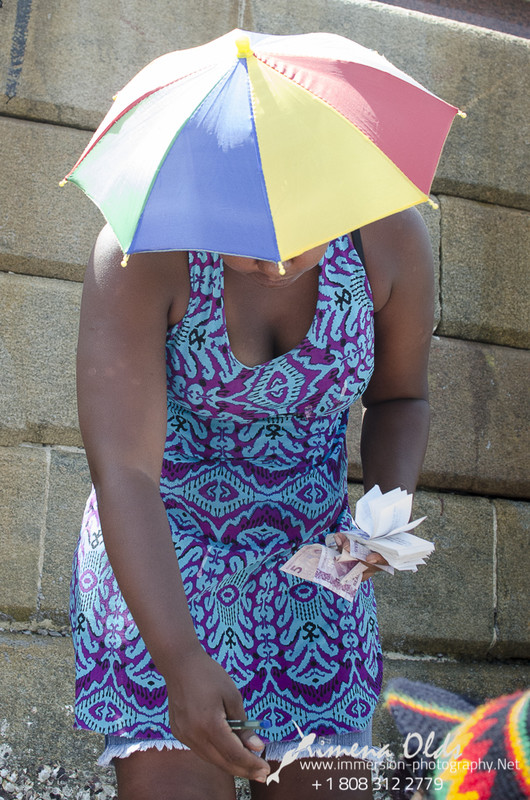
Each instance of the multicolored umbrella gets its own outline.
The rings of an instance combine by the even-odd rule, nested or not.
[[[338,35],[326,33],[277,36],[235,30],[205,45],[164,55],[147,66],[124,87],[66,180],[76,184],[97,204],[114,231],[124,253],[167,250],[203,250],[280,262],[375,220],[427,200],[443,144],[458,109],[441,100],[375,52]]]

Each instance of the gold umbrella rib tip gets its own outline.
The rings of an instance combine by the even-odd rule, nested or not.
[[[237,57],[240,59],[249,57],[253,55],[253,52],[251,47],[249,38],[246,36],[236,38],[235,42],[237,49]]]

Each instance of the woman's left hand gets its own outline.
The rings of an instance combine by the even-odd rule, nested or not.
[[[359,559],[362,563],[367,565],[367,567],[363,573],[362,581],[366,580],[374,575],[379,571],[375,565],[388,565],[388,563],[384,557],[377,553],[372,553],[364,560]],[[350,544],[348,539],[344,533],[336,533],[334,537],[340,552],[346,550],[348,553],[350,549]]]

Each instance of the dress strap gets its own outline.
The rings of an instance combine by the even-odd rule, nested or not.
[[[364,267],[365,263],[364,253],[361,236],[360,229],[357,229],[352,232],[352,238],[354,246],[361,261]]]
[[[202,251],[189,251],[189,268],[191,291],[191,296],[200,295],[211,300],[212,296],[218,296],[220,288],[220,259],[218,254]]]

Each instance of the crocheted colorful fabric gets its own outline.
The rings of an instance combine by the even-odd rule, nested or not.
[[[450,750],[460,749],[460,753],[447,760],[440,759],[434,778],[441,782],[441,787],[435,796],[439,800],[525,800],[530,798],[530,691],[500,697],[481,706],[463,723],[454,731],[448,744]]]
[[[315,317],[307,335],[296,348],[264,364],[249,368],[237,360],[230,348],[224,312],[222,257],[201,251],[189,255],[191,294],[186,315],[167,334],[168,428],[160,487],[197,635],[207,652],[227,670],[241,691],[248,716],[269,721],[268,737],[272,741],[297,737],[296,724],[306,733],[335,734],[365,727],[374,710],[381,684],[382,663],[371,580],[364,582],[353,605],[323,587],[289,576],[278,568],[303,544],[324,541],[325,534],[350,528],[351,516],[347,502],[347,462],[345,437],[349,406],[366,389],[373,367],[373,306],[364,268],[347,235],[331,242],[320,264],[319,291]],[[94,492],[88,501],[74,563],[71,616],[76,654],[76,724],[81,728],[152,738],[169,736],[165,683],[155,668],[117,586],[104,549]]]
[[[430,755],[443,744],[443,748],[430,774],[428,797],[434,800],[527,800],[530,796],[530,690],[500,697],[477,707],[458,695],[426,684],[399,679],[389,682],[385,697],[386,704],[403,736],[412,735],[415,766],[412,775],[424,774],[420,763],[432,764],[432,756],[415,750],[418,741],[427,742],[429,734],[433,734],[429,747]]]
[[[477,705],[453,693],[435,686],[402,678],[397,678],[390,681],[384,695],[385,705],[392,715],[400,733],[405,737],[410,733],[414,733],[424,742],[431,736],[430,752],[434,751],[442,742],[446,735],[460,723],[467,719]]]

